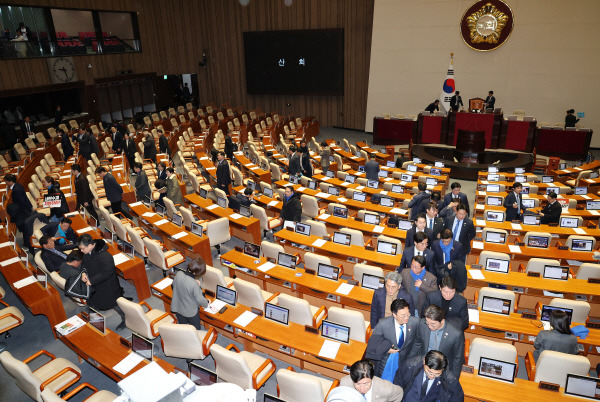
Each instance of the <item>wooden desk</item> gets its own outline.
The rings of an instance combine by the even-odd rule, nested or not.
[[[545,183],[537,182],[535,183],[526,183],[534,185],[538,187],[538,194],[545,195],[547,188],[552,187],[559,187],[557,188],[565,187],[569,187],[559,182]],[[495,184],[504,185],[506,189],[510,189],[515,182],[501,181],[496,181],[478,180],[477,185],[478,189],[482,190],[489,184]]]
[[[542,248],[520,246],[520,253],[510,251],[509,244],[501,244],[485,243],[484,247],[486,251],[493,251],[508,254],[513,259],[521,260],[524,259],[536,258],[557,259],[564,265],[568,265],[566,260],[575,260],[594,263],[593,252],[573,252],[569,250],[560,250],[556,247]],[[476,257],[481,253],[482,249],[474,247],[472,242],[471,252],[468,256]]]
[[[562,214],[563,216],[567,216],[582,217],[585,226],[586,221],[591,221],[596,225],[598,224],[598,220],[600,220],[600,211],[593,211],[574,209],[563,209]],[[502,206],[496,206],[477,204],[475,207],[475,217],[482,217],[484,210],[488,209],[492,210],[505,211],[506,209]],[[541,208],[536,208],[532,210],[538,210]]]
[[[271,175],[270,171],[266,171],[262,169],[258,166],[253,163],[241,152],[234,152],[234,156],[241,165],[246,174],[245,176],[250,178],[258,184],[262,181],[271,184]]]
[[[366,152],[373,157],[377,158],[379,160],[384,161],[382,162],[394,161],[394,157],[393,153],[392,155],[385,153],[380,152],[368,146],[366,143],[362,142],[357,142],[356,145],[362,150]]]
[[[600,229],[593,229],[584,227],[576,228],[583,230],[584,234],[577,233],[574,228],[565,228],[557,226],[542,225],[536,226],[536,225],[514,224],[508,221],[498,222],[487,221],[482,219],[475,219],[473,223],[477,227],[497,229],[501,229],[509,232],[519,232],[518,236],[523,236],[528,232],[536,231],[537,232],[547,232],[553,234],[557,234],[559,238],[564,239],[571,235],[580,235],[596,237],[600,239]]]
[[[559,202],[562,200],[567,202],[570,200],[575,200],[578,205],[585,205],[586,201],[591,200],[600,200],[600,196],[596,194],[590,193],[587,195],[571,195],[557,194]],[[485,204],[485,196],[500,196],[505,198],[510,192],[498,192],[496,193],[484,191],[477,191],[476,198],[476,203]],[[523,194],[523,199],[535,199],[539,200],[540,207],[543,207],[547,202],[547,194],[542,194],[537,193],[535,194]]]
[[[566,169],[560,170],[552,170],[551,173],[555,175],[555,179],[560,180],[567,180],[570,178],[575,178],[581,171],[586,170],[592,170],[600,168],[600,160],[595,160],[595,161],[588,163],[582,165],[578,167],[574,167]]]
[[[413,195],[405,193],[396,193],[388,191],[382,189],[378,189],[368,188],[367,186],[363,186],[357,183],[352,184],[341,180],[336,178],[330,178],[326,176],[320,175],[314,175],[313,178],[314,180],[322,182],[326,182],[332,185],[341,189],[348,189],[350,188],[362,192],[366,193],[370,195],[377,194],[385,195],[401,202],[405,200],[410,200]],[[289,185],[289,182],[282,180],[275,183],[279,186],[284,188],[285,185]],[[398,182],[395,184],[400,184],[404,186],[404,184],[410,184],[403,182]]]

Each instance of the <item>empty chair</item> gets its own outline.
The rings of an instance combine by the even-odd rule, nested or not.
[[[575,187],[579,185],[581,181],[589,178],[592,172],[591,170],[584,170],[579,172],[577,177],[576,178],[576,179],[566,181],[566,184],[571,187]]]
[[[328,321],[329,321],[346,326],[350,328],[350,339],[360,342],[367,343],[367,332],[370,327],[370,323],[364,320],[364,316],[361,312],[337,307],[330,307],[328,310]]]
[[[570,235],[567,239],[565,245],[572,251],[592,251],[595,247],[596,241],[594,237],[592,236]],[[578,248],[578,247],[574,250],[572,249],[574,241],[577,246],[582,245],[583,247]],[[589,244],[591,243],[591,249],[589,245]]]
[[[237,292],[237,302],[245,306],[255,308],[264,312],[264,306],[266,301],[277,303],[277,294],[275,295],[269,292],[262,290],[257,284],[237,278],[232,281]]]
[[[285,253],[284,247],[279,244],[263,240],[261,243],[261,248],[263,256],[269,260],[273,261],[277,261],[279,252]]]
[[[481,309],[483,302],[484,296],[486,296],[508,300],[510,301],[509,309],[510,313],[514,312],[516,307],[516,296],[514,292],[510,290],[502,289],[498,289],[489,287],[485,287],[480,289],[476,293],[476,297],[478,308]]]
[[[500,244],[506,244],[508,237],[508,232],[505,230],[485,227],[482,232],[482,238],[484,242],[488,242]]]
[[[291,366],[287,369],[279,369],[276,374],[277,381],[277,385],[279,392],[278,397],[283,400],[290,402],[324,401],[330,390],[331,390],[339,385],[339,380],[332,381],[321,377],[308,374],[295,372]]]
[[[210,347],[217,341],[217,334],[213,327],[207,331],[197,330],[193,325],[185,324],[167,324],[160,325],[160,334],[163,351],[166,356],[180,358],[184,358],[188,360],[203,359],[210,354]]]
[[[165,276],[170,269],[184,262],[185,262],[185,256],[178,251],[172,250],[162,251],[162,244],[148,237],[144,237],[143,239],[148,255],[148,260],[154,265],[162,269]]]
[[[584,301],[573,300],[560,298],[553,298],[550,302],[550,306],[573,309],[572,318],[572,323],[585,324],[588,318],[591,308],[589,303]]]
[[[487,263],[487,259],[490,258],[500,260],[509,261],[509,263],[511,259],[509,255],[505,253],[502,253],[484,250],[481,253],[478,260],[478,264],[482,266],[485,269]]]
[[[509,362],[517,362],[517,349],[511,344],[493,341],[483,338],[475,338],[470,342],[470,346],[468,348],[468,366],[479,367],[480,359],[482,357]]]
[[[587,263],[583,263],[579,268],[576,274],[576,278],[579,279],[586,280],[590,278],[596,278],[600,279],[600,264]]]
[[[218,268],[206,265],[206,272],[202,278],[202,286],[205,291],[212,292],[213,296],[216,294],[217,284],[224,287],[228,287],[233,283],[233,279],[227,276],[224,276],[222,271]]]
[[[285,294],[279,294],[277,297],[277,304],[282,307],[289,309],[289,321],[305,326],[311,326],[317,329],[320,325],[322,320],[327,316],[327,312],[324,306],[318,308],[309,304],[309,302],[305,300]]]
[[[279,220],[276,218],[272,218],[268,217],[265,210],[261,207],[251,203],[250,208],[252,216],[256,218],[260,221],[260,226],[263,231],[263,237],[270,230],[274,227],[278,226]]]
[[[306,252],[304,256],[304,267],[313,270],[317,270],[320,263],[324,264],[331,265],[331,261],[329,257],[324,256],[310,252]]]
[[[552,239],[552,234],[545,232],[527,232],[524,237],[523,243],[524,242],[526,247],[529,243],[529,238],[533,236],[538,237],[542,237],[546,238],[549,246]]]
[[[223,217],[209,222],[206,226],[206,234],[209,238],[210,246],[216,248],[219,255],[221,252],[221,244],[225,243],[231,239],[231,237],[228,218]]]
[[[544,350],[540,355],[535,365],[532,352],[527,352],[525,360],[526,367],[529,380],[536,382],[542,381],[557,384],[561,387],[565,387],[566,383],[567,374],[574,374],[584,376],[588,376],[590,367],[590,362],[586,356],[574,355],[548,350]]]
[[[20,325],[24,322],[24,316],[17,307],[10,306],[2,300],[0,300],[0,304],[4,305],[5,308],[0,309],[0,334],[5,334],[5,339],[10,337],[9,331],[14,328]],[[0,352],[6,349],[7,344],[4,342],[0,342]],[[0,299],[4,297],[4,290],[0,287]]]
[[[342,228],[341,227],[340,232],[347,234],[351,236],[350,244],[362,247],[366,246],[365,245],[364,239],[363,232],[355,229],[346,228]]]
[[[240,352],[235,345],[231,344],[225,348],[217,344],[213,344],[210,349],[211,354],[215,361],[216,371],[216,375],[224,381],[235,384],[245,389],[252,388],[258,390],[276,370],[276,366],[271,359],[266,359],[256,354],[244,351]]]
[[[319,208],[317,200],[315,197],[305,194],[304,193],[301,197],[302,211],[302,215],[310,218],[314,218],[319,215]]]
[[[306,224],[310,225],[311,229],[309,234],[320,237],[323,237],[328,235],[327,228],[325,224],[325,223],[309,219],[304,222]]]
[[[382,268],[366,264],[355,264],[353,271],[353,279],[358,282],[362,283],[363,274],[376,275],[374,276],[384,277],[383,269]]]
[[[544,273],[544,266],[560,266],[560,260],[549,259],[535,258],[531,258],[528,262],[525,271],[526,273],[530,272],[534,272],[542,274]]]
[[[152,309],[144,300],[138,304],[121,297],[117,299],[117,303],[124,313],[126,326],[131,330],[149,339],[155,339],[159,334],[159,328],[162,324],[171,323],[176,323],[177,321],[174,315],[170,313],[167,313],[159,309]],[[142,305],[144,305],[148,308],[148,312],[144,312]]]

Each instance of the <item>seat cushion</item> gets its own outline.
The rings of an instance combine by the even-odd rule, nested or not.
[[[9,316],[4,318],[0,319],[0,333],[6,329],[20,322],[12,316]],[[0,310],[0,317],[8,314],[12,314],[15,316],[20,318],[22,323],[24,317],[20,311],[14,306],[11,306]]]
[[[238,354],[243,357],[249,367],[250,371],[252,374],[264,363],[266,359],[256,354],[244,351],[243,351]],[[257,383],[260,383],[267,374],[271,367],[270,365],[266,366],[258,375],[256,379]]]
[[[111,402],[115,400],[118,396],[114,394],[111,392],[104,390],[100,390],[87,399],[86,398],[86,402]]]
[[[164,314],[165,314],[165,312],[159,309],[152,309],[145,314],[148,318],[150,322],[151,322],[159,317]],[[161,320],[156,323],[155,323],[153,327],[155,332],[159,332],[158,328],[159,328],[160,325],[167,323],[175,323],[174,319],[170,316],[167,316]]]
[[[63,358],[56,358],[41,367],[37,370],[33,372],[40,380],[42,383],[46,380],[66,367],[70,367],[81,374],[81,370],[74,364]],[[77,377],[71,372],[67,372],[52,382],[46,387],[56,392],[59,390]]]
[[[181,254],[176,251],[170,250],[166,252],[165,251],[165,256],[167,263],[168,266],[172,266],[176,265],[185,261],[185,257]]]

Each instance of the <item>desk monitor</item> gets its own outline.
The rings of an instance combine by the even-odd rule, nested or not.
[[[573,309],[562,307],[553,306],[547,305],[542,305],[542,309],[541,313],[540,320],[544,322],[549,322],[552,312],[556,310],[562,311],[567,315],[568,319],[568,325],[570,325],[572,320]]]
[[[341,232],[335,231],[332,240],[334,243],[349,246],[351,243],[351,236],[352,235]]]
[[[328,194],[336,196],[339,196],[340,191],[339,188],[333,186],[329,186],[328,189]]]
[[[593,243],[594,241],[590,239],[572,239],[571,246],[571,251],[578,251],[591,252],[593,247]]]
[[[413,177],[411,175],[405,174],[401,174],[400,180],[403,182],[411,182]]]
[[[417,172],[417,166],[412,164],[408,164],[406,170],[409,172],[413,172],[413,173]]]
[[[588,187],[584,186],[582,187],[575,187],[575,191],[574,194],[577,195],[587,195],[588,191]]]
[[[524,208],[530,208],[530,209],[535,207],[535,199],[527,198],[522,198],[522,200],[521,201]]]
[[[353,191],[353,200],[361,202],[365,202],[367,194],[362,192],[355,191],[354,193]]]
[[[405,193],[404,192],[404,187],[398,184],[392,184],[391,191],[391,192],[401,194]]]
[[[335,176],[335,172],[333,170],[329,170],[326,172],[326,176],[330,178],[334,178]]]
[[[106,320],[104,316],[92,307],[88,307],[89,322],[91,326],[103,334],[106,334]]]
[[[373,204],[379,204],[381,200],[381,194],[373,194],[371,197],[370,202]]]
[[[523,215],[523,224],[526,225],[530,225],[539,226],[541,222],[540,216],[538,215],[531,215],[525,214],[527,215]]]
[[[439,168],[443,168],[445,167],[445,163],[442,161],[435,161],[434,164],[435,167]]]
[[[172,223],[180,227],[183,225],[183,218],[181,215],[177,214],[173,214],[172,217]]]
[[[385,196],[381,196],[380,203],[381,206],[393,208],[395,204],[393,198]]]
[[[294,175],[295,176],[290,176],[289,179],[289,183],[294,184],[298,184],[299,182],[299,177]],[[326,172],[329,173],[329,172],[330,171]]]
[[[486,192],[489,192],[496,193],[500,192],[500,185],[498,184],[490,184],[486,185]]]
[[[82,205],[81,204],[79,211],[79,213],[84,220],[86,219],[86,210],[84,206]],[[6,227],[8,228],[8,224]]]
[[[557,194],[559,194],[560,190],[559,187],[547,187],[546,192],[546,194],[549,194],[553,192]]]
[[[377,240],[377,252],[380,253],[391,255],[396,255],[397,251],[397,244],[395,243],[385,241],[381,240]]]
[[[577,228],[578,226],[579,220],[578,218],[570,217],[561,217],[560,220],[560,227],[571,228]]]
[[[554,181],[554,177],[551,175],[543,175],[542,178],[542,183],[553,183]]]
[[[577,167],[579,167],[583,165],[583,160],[579,160],[577,161],[576,161],[574,166]]]
[[[524,175],[516,175],[514,180],[515,182],[519,182],[521,183],[526,182],[526,176]]]
[[[496,222],[503,222],[505,219],[505,213],[502,211],[487,211],[486,214],[486,219],[487,221]]]
[[[496,313],[494,314],[510,315],[510,308],[511,302],[509,299],[505,299],[488,296],[483,296],[481,310],[485,312]]]
[[[385,178],[389,177],[388,176],[388,172],[385,170],[380,170],[378,173],[378,177]]]
[[[524,174],[525,172],[525,168],[523,167],[516,167],[515,170],[515,174]],[[525,181],[527,180],[523,180],[523,182]]]
[[[543,278],[549,279],[564,280],[568,280],[569,268],[560,266],[546,265],[543,271]]]
[[[122,252],[132,259],[135,258],[135,250],[133,244],[129,242],[125,241],[123,241],[122,246]]]
[[[267,302],[265,304],[264,317],[267,319],[286,325],[288,325],[289,321],[289,309]]]
[[[318,266],[317,272],[317,276],[328,279],[336,281],[339,279],[339,267],[337,267],[330,265],[322,263],[319,263]]]
[[[362,287],[374,290],[376,290],[385,286],[385,279],[386,278],[375,275],[368,274],[364,273],[362,277],[361,286]]]
[[[191,227],[191,233],[201,237],[203,236],[203,229],[202,225],[192,222]]]
[[[297,256],[290,254],[280,252],[279,251],[277,260],[277,264],[287,268],[294,269],[296,268],[297,262]]]
[[[305,224],[300,222],[297,222],[295,225],[295,232],[306,236],[310,236],[311,227],[309,224]]]
[[[190,379],[195,385],[200,386],[207,386],[218,383],[218,378],[217,374],[193,362],[189,362],[188,366],[190,374]]]
[[[527,245],[528,247],[547,248],[549,247],[549,238],[544,236],[529,236]]]
[[[496,166],[488,166],[488,173],[498,173],[498,167]]]
[[[375,225],[379,225],[380,221],[380,216],[376,214],[370,213],[365,213],[364,216],[364,223],[372,224]]]
[[[164,217],[166,210],[167,209],[163,206],[159,204],[156,204],[156,212],[159,216]]]
[[[516,363],[512,363],[493,359],[481,356],[479,365],[478,374],[479,376],[486,377],[503,381],[513,383],[515,378],[516,372]]]
[[[568,373],[565,387],[564,394],[596,400],[600,400],[600,379],[591,377],[577,375]]]
[[[348,217],[348,209],[346,208],[341,207],[337,206],[334,206],[332,215],[336,217],[343,218],[345,218],[344,219]]]
[[[143,202],[146,207],[150,208],[151,206],[151,200],[150,196],[144,196]]]
[[[349,183],[354,184],[356,180],[356,176],[348,174],[346,174],[344,181]]]
[[[132,351],[147,360],[152,361],[153,359],[153,354],[154,344],[149,340],[134,332],[133,331],[132,336],[131,347]]]
[[[407,230],[407,231],[411,229],[413,225],[411,221],[403,219],[399,219],[398,222],[397,228],[403,230]]]
[[[594,172],[590,173],[589,179],[595,179],[599,177],[599,172],[597,171],[592,171]]]
[[[41,268],[37,267],[36,268],[36,277],[37,281],[41,284],[44,289],[47,289],[48,280],[48,276]],[[24,266],[28,267],[27,261]]]
[[[486,201],[487,205],[496,206],[502,206],[502,197],[488,196],[486,199]]]
[[[526,195],[530,194],[530,187],[528,185],[524,185],[522,188],[521,195]]]
[[[336,341],[345,343],[349,343],[350,328],[347,326],[345,326],[331,322],[323,319],[321,329],[321,335],[326,338]]]
[[[364,165],[359,165],[358,168],[358,172],[360,173],[364,173]]]
[[[434,178],[428,177],[426,179],[426,185],[429,186],[436,186],[438,184],[438,180]]]
[[[510,261],[508,260],[504,260],[492,258],[487,258],[485,268],[486,271],[498,272],[503,273],[508,273],[510,269]]]
[[[484,241],[489,243],[504,244],[506,243],[506,233],[490,231],[487,231],[486,234]]]
[[[246,184],[247,188],[250,188],[253,192],[256,188],[256,183],[254,181],[250,180],[248,180]]]
[[[90,216],[89,219],[90,226],[95,229],[97,228],[99,224],[98,220],[97,220],[92,216]]]
[[[487,177],[487,181],[496,182],[498,182],[500,177],[499,174],[488,174]]]
[[[237,296],[237,292],[235,290],[219,285],[217,285],[216,292],[216,299],[220,300],[232,306],[236,305]]]
[[[227,208],[227,199],[223,197],[217,197],[217,205],[222,208]]]
[[[379,183],[378,181],[370,180],[368,180],[367,185],[368,188],[377,189],[378,189]]]
[[[565,163],[559,163],[558,169],[561,170],[565,170],[567,168],[567,164]]]
[[[255,258],[260,258],[261,248],[260,246],[249,242],[245,242],[244,244],[244,248],[243,250],[244,254],[249,255]]]
[[[273,198],[273,189],[270,187],[264,187],[263,192],[264,195],[269,198]],[[315,182],[311,182],[311,183],[315,183],[316,184]],[[309,186],[310,188],[310,184],[309,182]],[[315,186],[316,188],[316,185]]]
[[[586,210],[599,210],[600,208],[600,200],[594,200],[590,201],[586,201]]]
[[[391,160],[393,161],[388,161],[386,162],[386,166],[390,168],[395,168],[395,161]]]
[[[251,211],[250,206],[242,205],[240,205],[239,214],[245,217],[251,217]]]
[[[413,162],[416,164],[421,164],[422,162],[421,158],[415,157],[413,157]]]
[[[105,227],[103,229],[103,236],[104,240],[109,242],[112,243],[114,242],[114,233],[109,229]]]
[[[430,170],[430,175],[441,176],[442,171],[440,170],[442,169],[432,168]]]

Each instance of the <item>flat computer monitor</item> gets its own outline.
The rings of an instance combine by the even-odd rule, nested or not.
[[[521,192],[522,195],[526,195],[530,194],[530,187],[528,186],[523,186]]]
[[[559,163],[558,169],[561,170],[563,170],[567,168],[567,164],[565,163]]]
[[[132,351],[147,360],[152,361],[153,355],[154,344],[149,340],[134,332],[132,334],[131,349]]]
[[[248,180],[246,184],[247,188],[251,189],[253,192],[256,188],[256,183],[253,181],[252,180]]]
[[[261,248],[259,245],[250,242],[246,242],[245,241],[243,250],[244,254],[249,255],[255,258],[260,258]]]
[[[364,173],[365,169],[364,171],[364,165],[359,165],[358,168],[358,172],[360,173]]]
[[[308,181],[308,188],[312,190],[317,190],[318,184],[316,181],[312,180]],[[272,193],[272,190],[271,191]]]
[[[379,225],[380,221],[380,216],[376,214],[370,213],[365,213],[364,216],[364,223],[372,224],[375,225]]]
[[[345,343],[349,343],[350,327],[342,325],[323,319],[321,327],[321,335],[326,338],[336,341]]]
[[[339,188],[333,186],[329,186],[328,189],[328,194],[336,196],[339,196],[340,191]]]
[[[478,374],[479,376],[486,377],[502,381],[513,383],[515,378],[517,365],[514,363],[497,360],[481,356],[479,365]]]
[[[289,183],[294,184],[298,184],[299,182],[299,177],[297,176],[290,176],[289,179]]]
[[[90,325],[98,331],[103,334],[106,334],[106,320],[104,316],[92,307],[88,307],[89,323]]]
[[[497,314],[510,315],[510,308],[511,302],[509,299],[505,299],[488,296],[483,296],[481,311],[488,312]]]
[[[401,174],[400,180],[403,182],[411,182],[413,178],[412,175],[406,174]]]
[[[356,180],[356,176],[348,174],[345,177],[344,181],[349,183],[354,184]]]
[[[380,203],[381,206],[393,208],[395,204],[393,198],[385,196],[381,196]]]
[[[499,174],[488,174],[487,177],[487,181],[496,182],[498,182],[500,177]]]
[[[199,194],[200,196],[201,197],[205,199],[207,198],[207,190],[203,188],[200,188]]]
[[[242,205],[240,205],[239,213],[243,216],[246,217],[250,217],[251,215],[251,211],[250,206]]]
[[[508,273],[510,269],[510,261],[508,260],[504,260],[492,258],[487,258],[485,268],[486,271],[498,272],[503,273]]]
[[[172,217],[172,223],[180,227],[183,225],[183,218],[181,215],[177,214],[173,214]]]
[[[396,255],[397,251],[397,244],[395,243],[385,241],[381,240],[377,240],[377,252],[380,253],[391,255]]]
[[[546,192],[546,194],[549,194],[553,192],[557,194],[559,194],[560,190],[559,187],[547,187]]]
[[[392,161],[388,161],[386,162],[386,166],[390,168],[394,168],[395,167],[395,163],[392,159]]]
[[[287,402],[282,399],[276,397],[272,395],[265,393],[263,402]]]
[[[506,233],[490,231],[487,231],[485,236],[484,241],[489,243],[504,244],[506,243]]]
[[[486,185],[486,192],[490,192],[495,193],[500,192],[500,185],[498,184],[490,184]]]
[[[438,180],[434,178],[428,177],[426,179],[426,185],[429,186],[436,186],[438,184]]]
[[[277,264],[284,267],[292,269],[295,269],[297,264],[297,257],[293,255],[281,252],[278,252]]]
[[[407,231],[411,229],[413,225],[411,221],[403,219],[399,219],[398,222],[397,228],[403,230],[407,230]]]
[[[530,208],[530,209],[535,207],[535,200],[530,198],[522,198],[522,200],[521,201],[524,208]]]
[[[562,307],[553,306],[547,305],[542,305],[542,312],[541,310],[540,320],[544,322],[549,322],[552,312],[556,310],[564,312],[567,315],[568,319],[568,325],[570,325],[572,320],[573,309]]]
[[[488,196],[487,198],[486,196],[486,201],[487,205],[496,206],[501,206],[503,201],[502,198],[503,197]]]
[[[263,190],[263,194],[267,197],[269,198],[273,198],[273,189],[270,187],[265,187]]]
[[[289,321],[289,309],[267,302],[265,304],[264,317],[267,319],[286,325],[288,325]]]
[[[440,170],[442,169],[435,168],[431,168],[430,171],[430,175],[441,176],[442,171]]]
[[[496,166],[488,166],[488,173],[498,173],[498,167]]]
[[[144,196],[143,202],[146,207],[150,208],[151,206],[151,204],[152,200],[151,200],[150,196]]]
[[[317,272],[317,276],[328,279],[336,281],[339,279],[339,267],[336,267],[328,264],[320,263],[319,262]]]
[[[189,362],[188,366],[190,375],[190,379],[195,385],[200,386],[209,386],[218,382],[218,378],[217,374],[212,371],[205,368],[193,362]]]
[[[114,242],[114,233],[109,229],[105,227],[103,229],[103,236],[104,240],[109,242],[112,243]]]
[[[539,226],[541,222],[540,216],[538,215],[523,215],[523,224],[526,225],[530,225]]]
[[[515,179],[514,180],[515,182],[519,182],[521,183],[526,182],[526,176],[524,175],[515,175]]]
[[[412,159],[414,163],[419,164],[422,162],[422,159],[417,157],[413,157],[413,159]]]
[[[336,206],[334,206],[333,209],[333,216],[346,219],[348,215],[348,210],[349,209]]]
[[[203,229],[202,225],[192,222],[191,227],[191,233],[201,237],[203,236]]]
[[[93,217],[94,216],[90,216],[89,219],[90,226],[95,229],[97,228],[99,224],[98,220]]]
[[[586,201],[586,210],[599,210],[600,208],[600,200],[594,200],[590,201]]]
[[[553,183],[554,181],[554,177],[551,175],[543,175],[542,178],[542,183]]]
[[[352,235],[341,232],[335,231],[337,232],[334,232],[332,240],[334,243],[343,245],[348,246],[351,244],[351,236]]]
[[[379,183],[378,181],[370,180],[368,180],[367,183],[367,187],[370,188],[374,189],[378,189]]]
[[[561,217],[560,220],[560,227],[571,228],[577,228],[579,223],[579,219],[574,217]]]
[[[525,172],[525,168],[523,167],[516,167],[515,170],[515,174],[524,174]],[[525,181],[524,179],[523,181]]]
[[[156,204],[156,212],[159,216],[164,217],[166,210],[167,209],[163,206],[159,204]]]
[[[126,255],[133,259],[134,257],[135,259],[135,250],[133,244],[129,242],[125,241],[123,241],[122,246],[122,252]]]
[[[373,194],[371,197],[370,202],[373,204],[379,204],[381,200],[381,194]]]
[[[587,195],[588,191],[588,187],[584,186],[582,187],[575,187],[574,194],[577,195]]]
[[[388,176],[388,172],[385,170],[380,170],[378,173],[378,177],[383,178],[387,178]]]
[[[405,193],[404,192],[404,187],[398,184],[392,184],[391,191],[391,192],[401,194]]]
[[[355,191],[354,193],[353,191],[353,200],[361,202],[365,202],[367,194],[362,192]]]
[[[564,280],[568,280],[569,271],[568,267],[548,265],[545,265],[543,271],[543,278],[547,279]]]
[[[308,224],[306,224],[299,222],[298,221],[295,225],[295,232],[306,236],[310,236],[311,228],[312,227]]]
[[[361,283],[361,287],[367,288],[369,289],[376,290],[385,286],[385,278],[380,276],[368,274],[364,273],[362,277]]]
[[[594,400],[600,400],[600,379],[592,377],[584,376],[568,373],[567,376],[564,394],[579,397],[588,398]]]
[[[330,178],[334,178],[335,176],[335,172],[331,170],[328,170],[326,174],[326,176]]]
[[[593,248],[593,242],[595,242],[591,239],[572,239],[571,246],[571,251],[578,251],[591,252]]]
[[[47,289],[48,281],[48,276],[40,267],[36,267],[36,278],[37,280],[41,285],[44,289]],[[26,264],[27,268],[28,264]]]
[[[496,222],[503,222],[505,218],[505,213],[502,211],[487,211],[486,214],[486,219],[487,221]]]
[[[435,167],[439,168],[443,168],[445,167],[445,163],[442,161],[435,161],[434,164]]]
[[[220,300],[232,306],[236,306],[237,297],[237,293],[235,290],[219,285],[217,285],[216,292],[216,296],[215,294],[216,299]]]
[[[217,197],[217,205],[222,208],[227,208],[227,199],[223,197]]]
[[[600,173],[597,171],[592,171],[594,172],[590,173],[589,179],[594,179],[599,177]]]
[[[527,246],[529,247],[544,248],[548,248],[549,246],[549,238],[544,236],[529,236]]]

